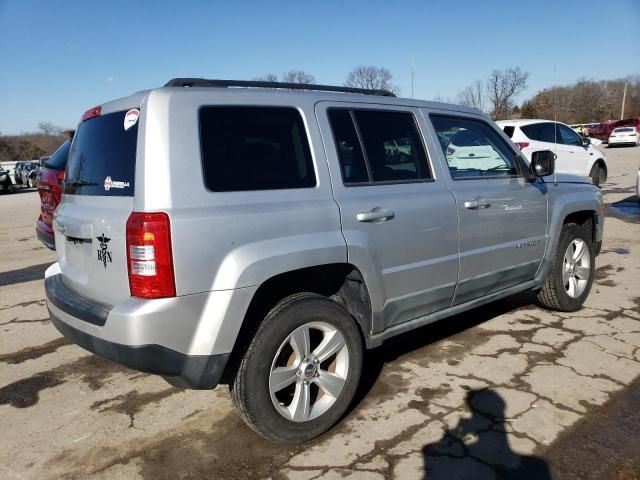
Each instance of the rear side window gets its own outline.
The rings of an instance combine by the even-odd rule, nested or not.
[[[301,115],[296,109],[284,107],[215,107],[202,107],[199,115],[203,168],[205,183],[208,189],[217,192],[312,188],[317,184],[309,145]]]
[[[556,135],[555,124],[551,123],[537,123],[529,125],[521,126],[521,129],[529,139],[539,141],[551,143],[556,143]]]
[[[366,163],[364,157],[354,124],[351,117],[352,113],[347,110],[329,110],[329,116],[340,159],[342,175],[344,183],[360,183],[369,181]]]
[[[504,133],[510,138],[513,138],[513,136],[515,128],[514,126],[505,126],[503,129]]]
[[[80,123],[71,146],[67,163],[64,186],[64,194],[70,194],[92,196],[134,196],[134,181],[138,125],[137,123],[125,130],[124,124],[125,110],[95,117]]]
[[[354,184],[387,183],[427,180],[432,178],[428,167],[427,156],[412,114],[407,112],[396,112],[388,111],[332,109],[328,113],[338,151],[344,183],[347,185]]]
[[[53,153],[45,163],[45,166],[56,169],[60,170],[64,170],[66,166],[67,160],[70,150],[71,145],[71,141],[67,140]]]

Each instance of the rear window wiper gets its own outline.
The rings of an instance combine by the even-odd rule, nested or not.
[[[79,180],[75,180],[71,182],[66,182],[66,185],[70,187],[91,186],[95,186],[99,185],[98,183],[94,182],[89,182],[81,179]]]

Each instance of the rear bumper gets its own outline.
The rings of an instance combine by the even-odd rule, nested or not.
[[[206,356],[202,355],[185,355],[175,351],[159,345],[142,345],[134,346],[115,343],[96,337],[72,327],[56,316],[50,309],[49,311],[51,322],[63,335],[74,343],[91,352],[131,368],[141,371],[164,376],[166,380],[173,385],[181,388],[202,389],[211,389],[217,386],[223,374],[230,354],[222,354]]]
[[[237,315],[245,315],[236,302],[244,304],[246,292],[224,291],[153,300],[130,298],[114,306],[95,301],[68,287],[62,279],[57,263],[45,272],[45,289],[50,319],[54,325],[64,336],[85,349],[134,369],[163,376],[172,384],[183,388],[204,389],[215,388],[221,379],[232,350],[239,325]]]

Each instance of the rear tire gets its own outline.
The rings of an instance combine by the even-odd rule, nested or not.
[[[300,293],[288,297],[278,303],[268,314],[258,329],[241,362],[231,387],[232,399],[241,418],[255,431],[270,440],[282,443],[294,443],[307,441],[329,430],[344,414],[355,396],[362,368],[363,346],[358,326],[346,310],[334,301],[313,293]]]
[[[595,272],[595,259],[593,243],[591,239],[591,231],[589,224],[581,226],[574,224],[565,224],[562,228],[556,251],[542,290],[538,294],[538,300],[546,307],[554,310],[567,312],[578,310],[586,299],[591,288]]]

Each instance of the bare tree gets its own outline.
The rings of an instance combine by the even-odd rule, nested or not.
[[[370,66],[358,66],[349,73],[345,82],[345,86],[357,88],[361,88],[377,90],[388,90],[398,94],[399,88],[391,84],[393,76],[390,70],[382,67]]]
[[[61,129],[53,124],[52,122],[41,122],[37,124],[38,130],[41,134],[46,135],[55,136],[60,135]]]
[[[282,75],[282,81],[288,83],[308,84],[312,84],[316,81],[313,75],[308,73],[301,70],[292,70]]]
[[[515,68],[509,68],[505,70],[494,70],[489,77],[486,88],[490,105],[492,109],[491,114],[494,119],[499,118],[506,118],[513,106],[515,97],[527,87],[527,81],[529,74],[517,67]]]
[[[253,80],[255,81],[276,82],[278,81],[278,78],[276,74],[270,73],[265,73],[267,74],[258,77],[254,77]]]
[[[477,79],[473,84],[468,86],[458,93],[458,103],[462,105],[478,109],[484,111],[485,107],[484,88],[483,82]]]

